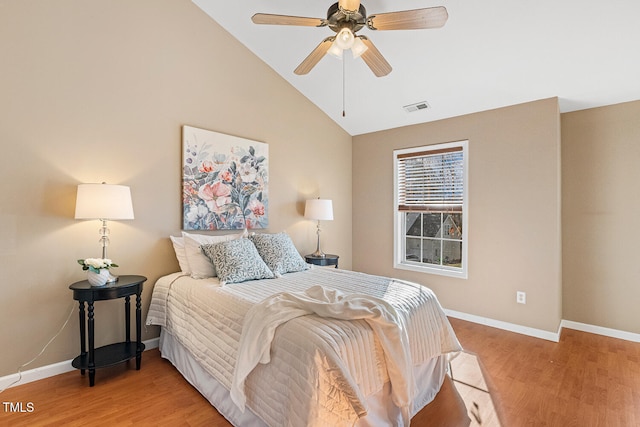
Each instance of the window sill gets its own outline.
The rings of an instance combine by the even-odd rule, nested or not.
[[[393,264],[395,269],[405,270],[429,274],[433,274],[438,275],[463,279],[467,279],[468,275],[466,270],[455,270],[444,268],[435,267],[430,267],[405,263],[399,263],[397,262]]]

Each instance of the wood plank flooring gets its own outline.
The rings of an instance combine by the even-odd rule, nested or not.
[[[569,427],[573,426],[632,427],[640,426],[640,344],[563,328],[559,344],[454,319],[450,319],[460,341],[465,349],[476,354],[485,370],[485,377],[500,416],[503,426],[548,426]]]
[[[485,374],[485,380],[492,396],[503,427],[534,426],[582,426],[625,427],[640,426],[640,344],[565,329],[558,344],[455,319],[450,320],[464,348],[478,356]],[[125,426],[132,425],[229,427],[229,423],[194,389],[187,383],[171,364],[160,357],[157,349],[143,353],[142,371],[135,371],[135,362],[97,371],[95,388],[88,388],[88,378],[75,371],[9,389],[0,395],[2,402],[21,403],[25,411],[30,401],[34,412],[8,412],[7,405],[0,406],[0,426]],[[462,427],[470,424],[464,407],[451,381],[447,380],[437,398],[412,420],[412,426]]]

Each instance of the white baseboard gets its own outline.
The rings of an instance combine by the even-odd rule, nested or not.
[[[0,390],[21,385],[60,374],[76,370],[71,365],[72,359],[60,362],[36,368],[22,372],[21,376],[17,373],[2,377],[0,377]],[[154,338],[143,342],[145,345],[145,351],[159,347],[159,338]],[[19,382],[12,384],[12,383],[13,383],[20,378]]]
[[[492,319],[456,311],[444,309],[446,314],[451,317],[504,330],[555,342],[559,342],[560,333],[563,328],[576,330],[634,342],[640,342],[640,334],[587,324],[566,320],[562,320],[560,324],[559,331],[555,333]]]
[[[446,315],[452,317],[467,321],[517,333],[543,339],[555,342],[559,342],[559,332],[556,333],[506,322],[456,311],[444,309]]]
[[[565,320],[562,320],[561,324],[561,328],[567,328],[610,337],[635,342],[640,342],[640,334],[634,333],[603,327]]]

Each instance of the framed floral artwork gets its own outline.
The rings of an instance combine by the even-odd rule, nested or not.
[[[268,224],[268,145],[264,143],[183,125],[183,230],[224,230],[266,228]]]

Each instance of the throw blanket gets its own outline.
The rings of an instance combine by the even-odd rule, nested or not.
[[[243,412],[246,404],[244,389],[245,380],[258,363],[269,364],[271,344],[278,326],[296,317],[313,314],[323,317],[345,320],[364,319],[375,333],[383,349],[388,373],[392,388],[393,403],[401,409],[404,425],[409,426],[412,409],[412,402],[415,389],[412,373],[412,365],[406,328],[403,319],[392,305],[381,299],[362,294],[344,294],[337,290],[317,286],[313,286],[303,293],[283,293],[277,294],[252,307],[248,312],[245,319],[240,340],[237,362],[230,392],[232,400]],[[344,368],[342,374],[351,382],[352,389],[359,390],[348,373]],[[358,396],[364,405],[362,396]]]

